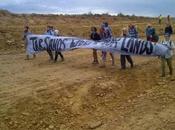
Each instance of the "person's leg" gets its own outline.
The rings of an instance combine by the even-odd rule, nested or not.
[[[30,57],[27,53],[25,60],[29,60]]]
[[[165,63],[166,59],[165,58],[161,58],[161,67],[162,73],[162,77],[165,77]]]
[[[64,61],[64,57],[62,53],[60,52],[57,53],[60,55],[62,61]]]
[[[48,55],[49,53],[50,60],[53,60],[53,58],[54,60],[53,55],[51,50],[47,50]]]
[[[172,75],[173,75],[173,69],[172,62],[172,58],[168,58],[170,59],[167,59],[167,64],[169,68],[169,74]]]
[[[115,64],[114,54],[112,53],[110,53],[110,54],[112,61],[112,66],[116,65]]]
[[[105,67],[106,65],[106,58],[107,52],[102,51],[102,62],[103,62],[101,67]]]
[[[55,51],[55,57],[54,61],[56,62],[58,58],[58,53],[59,52]]]
[[[94,59],[93,64],[98,64],[98,63],[97,50],[95,49],[93,49],[93,57]]]
[[[132,69],[134,66],[133,61],[130,55],[126,55],[126,58],[129,63],[130,63]]]
[[[55,51],[55,57],[54,61],[56,62],[58,58],[58,55],[60,55],[62,61],[64,61],[64,57],[61,52],[57,51]]]
[[[125,69],[126,67],[125,55],[120,55],[121,68],[121,69]]]
[[[33,58],[36,58],[36,54],[33,54]]]
[[[29,55],[27,53],[27,43],[26,39],[24,43],[25,53],[26,51],[26,56],[25,60],[29,60]]]

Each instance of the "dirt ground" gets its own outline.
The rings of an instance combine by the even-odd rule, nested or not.
[[[77,50],[64,53],[66,61],[62,62],[53,63],[49,61],[46,52],[38,54],[36,59],[33,59],[28,61],[24,60],[25,54],[22,52],[9,51],[9,52],[0,52],[0,130],[88,130],[92,129],[99,130],[175,130],[175,76],[172,77],[160,78],[160,60],[156,57],[134,57],[135,67],[132,69],[129,68],[125,70],[120,70],[119,56],[116,54],[116,67],[111,67],[109,56],[108,57],[107,68],[100,68],[99,65],[92,65],[92,50],[83,50]],[[175,62],[173,62],[173,66],[175,67]]]
[[[28,23],[31,29],[34,34],[44,34],[47,25],[51,25],[60,30],[62,35],[67,36],[76,36],[85,38],[89,38],[90,28],[92,26],[99,27],[103,21],[108,21],[112,28],[114,36],[120,36],[122,27],[127,27],[131,22],[137,25],[140,36],[145,36],[145,28],[148,23],[152,24],[160,35],[163,34],[165,23],[161,25],[157,25],[157,19],[140,17],[92,16],[71,16],[37,15],[22,15],[12,14],[8,12],[0,11],[0,130],[175,130],[175,76],[163,78],[160,77],[160,60],[156,57],[134,57],[135,68],[131,69],[129,67],[125,70],[120,70],[119,55],[116,55],[116,65],[112,68],[109,56],[106,68],[100,68],[99,65],[92,65],[92,50],[76,50],[64,53],[66,61],[54,63],[49,61],[46,52],[38,54],[36,59],[32,59],[28,61],[24,60],[26,54],[20,49],[24,47],[22,39],[23,26]],[[175,72],[175,56],[173,63]],[[174,20],[172,26],[175,28]],[[99,51],[99,56],[101,55]]]

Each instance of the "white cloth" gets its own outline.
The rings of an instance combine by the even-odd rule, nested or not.
[[[99,41],[95,41],[83,39],[75,37],[60,37],[48,35],[31,35],[27,36],[28,45],[27,48],[29,54],[31,54],[46,50],[48,49],[52,51],[67,51],[80,48],[93,49],[101,50],[107,52],[107,51],[113,53],[120,53],[126,55],[133,55],[152,56],[163,56],[167,53],[168,49],[167,47],[161,44],[154,44],[150,42],[139,39],[129,38],[113,38]]]
[[[174,54],[173,53],[173,49],[175,49],[175,46],[173,42],[169,40],[170,41],[163,41],[162,44],[168,48],[168,50],[166,54],[165,55],[166,60],[167,59],[172,57]]]

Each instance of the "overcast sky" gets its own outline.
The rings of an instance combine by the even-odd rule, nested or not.
[[[171,16],[175,16],[175,0],[0,0],[0,9],[4,9],[17,13],[43,13],[45,14],[50,13],[54,14],[59,13],[57,14],[61,13],[66,14],[64,13],[73,14],[78,14],[91,12],[96,13],[105,13],[107,12],[112,14],[116,14],[121,12],[125,14],[133,14],[143,16],[157,16],[161,14],[166,16],[166,15],[170,14]]]

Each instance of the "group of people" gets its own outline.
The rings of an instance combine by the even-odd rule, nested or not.
[[[160,26],[161,25],[163,20],[163,16],[160,14],[158,18],[158,22]],[[165,24],[166,23],[171,23],[171,16],[169,14],[166,18]]]
[[[52,51],[48,49],[49,50],[46,50],[49,56],[51,61],[57,62],[58,56],[59,54],[61,58],[61,61],[64,61],[64,57],[62,53],[58,51],[55,51],[55,55],[54,56]],[[53,26],[47,26],[47,28],[46,33],[45,31],[43,35],[60,36],[60,34],[59,30],[55,30]],[[32,34],[30,30],[29,26],[25,26],[24,31],[23,41],[24,39],[25,41],[25,49],[27,49],[27,35],[28,35]],[[29,60],[29,56],[27,53],[26,58],[26,60]],[[34,53],[33,55],[34,59],[36,56]]]
[[[161,42],[160,43],[164,45],[168,48],[168,52],[165,56],[161,57],[161,65],[162,75],[164,78],[165,74],[165,63],[167,63],[170,72],[169,73],[171,76],[173,73],[173,68],[172,64],[173,50],[175,47],[173,41],[171,40],[171,36],[173,33],[173,29],[170,23],[171,22],[167,22],[164,32],[164,40]],[[108,23],[109,22],[103,22],[100,27],[99,33],[96,27],[91,27],[91,30],[90,39],[96,41],[108,39],[112,37],[113,36],[111,27],[110,26]],[[128,28],[126,27],[122,29],[122,31],[121,36],[124,37],[133,38],[137,38],[139,37],[137,29],[135,25],[133,24],[129,24]],[[150,41],[155,43],[159,41],[159,37],[154,27],[153,28],[151,24],[148,24],[145,31],[147,41]],[[120,57],[121,69],[126,69],[126,61],[128,61],[132,69],[134,67],[134,63],[133,60],[130,55],[125,55],[121,54]],[[59,54],[61,58],[61,61],[64,61],[64,57],[62,53],[58,51],[54,52],[55,53],[53,56],[53,52],[50,50],[46,50],[50,58],[51,61],[52,59],[55,63],[57,61],[58,57]],[[55,30],[53,26],[47,26],[47,30],[45,31],[43,35],[49,35],[56,36],[60,36],[60,34],[59,30]],[[101,67],[105,67],[106,66],[107,52],[103,51],[101,53],[101,59],[102,63]],[[93,49],[93,60],[92,64],[99,64],[99,61],[96,49]],[[31,34],[30,30],[28,26],[26,26],[24,31],[24,35],[23,39],[26,40],[27,36],[27,35]],[[111,56],[112,66],[116,65],[115,64],[115,61],[114,54],[110,52],[109,51],[110,58]],[[25,41],[25,49],[27,46],[27,41]],[[29,55],[27,55],[26,57],[27,61],[29,59]],[[35,58],[36,56],[34,53],[33,57]]]
[[[166,55],[161,57],[160,56],[161,61],[161,65],[162,75],[160,76],[164,77],[166,73],[165,72],[165,64],[167,63],[169,70],[169,74],[172,75],[173,75],[173,67],[172,62],[173,52],[175,48],[175,46],[172,40],[171,41],[171,36],[173,33],[173,29],[170,22],[170,16],[168,16],[166,26],[164,30],[164,40],[162,41],[159,40],[159,36],[156,32],[156,29],[150,24],[147,25],[145,32],[146,36],[146,40],[152,42],[156,44],[158,42],[159,42],[168,48],[168,51]],[[102,40],[104,40],[112,37],[112,32],[111,28],[106,21],[101,25],[100,30],[98,34],[96,26],[91,28],[91,33],[90,38],[95,41]],[[136,26],[132,24],[130,24],[127,29],[126,27],[122,29],[122,33],[121,35],[122,37],[135,38],[139,38],[138,32]],[[125,55],[121,54],[120,57],[121,69],[126,69],[126,62],[127,60],[130,64],[131,69],[132,68],[134,67],[134,63],[130,55]],[[93,49],[93,64],[99,64],[97,53],[97,50]],[[102,67],[105,67],[107,52],[102,51]],[[112,65],[115,65],[114,54],[110,53],[109,53],[111,57]]]
[[[112,32],[111,28],[107,22],[103,22],[100,28],[100,30],[98,34],[97,29],[96,27],[92,27],[91,30],[91,34],[90,36],[91,40],[97,41],[100,40],[104,40],[112,37]],[[136,27],[132,24],[130,24],[127,31],[127,28],[123,28],[122,33],[122,37],[138,38],[138,33]],[[132,69],[134,66],[134,64],[132,59],[130,55],[121,55],[120,57],[121,65],[121,69],[126,69],[126,59],[130,64]],[[101,54],[102,62],[102,66],[100,67],[105,67],[106,65],[107,52],[103,51],[102,52],[102,56]],[[97,53],[97,50],[93,49],[93,64],[99,64]],[[109,52],[111,58],[112,64],[113,67],[115,65],[115,61],[114,54],[110,52],[110,54]]]

